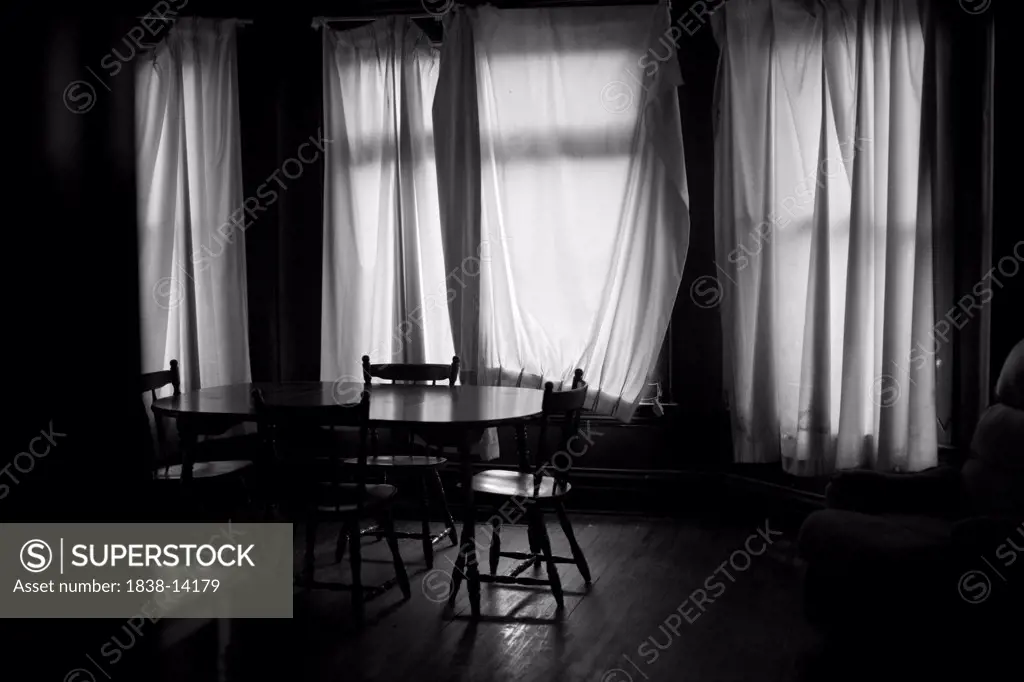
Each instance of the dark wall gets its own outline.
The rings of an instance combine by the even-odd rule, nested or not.
[[[682,283],[677,296],[673,318],[673,384],[678,410],[677,420],[691,437],[691,446],[705,451],[712,448],[724,458],[729,458],[729,422],[723,394],[722,369],[722,331],[718,307],[697,305],[690,293],[699,278],[718,275],[715,264],[714,207],[714,145],[713,110],[714,90],[719,54],[708,17],[696,18],[689,10],[692,3],[674,3],[672,15],[674,25],[685,28],[679,39],[678,59],[684,84],[679,91],[679,95],[690,202],[690,242]],[[704,305],[706,299],[697,298]]]
[[[108,77],[99,63],[131,28],[129,23],[99,16],[74,16],[53,5],[6,5],[0,11],[0,58],[4,71],[3,141],[4,249],[4,291],[3,447],[0,451],[0,521],[54,521],[141,520],[148,515],[145,481],[150,457],[138,381],[140,367],[138,262],[135,195],[134,84],[129,71]],[[4,679],[64,679],[75,668],[81,668],[125,622],[85,620],[21,620],[2,614],[0,636],[6,653]],[[141,642],[115,673],[125,679],[153,679],[142,673],[152,642]]]
[[[1012,78],[1012,64],[1019,63],[1021,48],[1004,30],[1001,34],[993,27],[999,6],[1007,9],[1008,2],[994,5],[991,20],[996,49],[991,52],[996,65],[995,75],[1005,83],[1001,90],[993,82],[994,102],[993,118],[995,134],[993,148],[993,220],[994,224],[993,247],[993,259],[997,261],[1008,255],[1015,255],[1018,260],[1024,260],[1024,252],[1019,245],[1024,239],[1024,234],[1017,197],[1019,190],[1019,151],[1021,143],[1021,130],[1018,124],[1019,112],[1017,88],[1005,85],[1008,78]],[[993,323],[991,353],[992,383],[994,384],[1003,363],[1014,345],[1024,339],[1024,261],[1020,271],[1007,282],[1006,290],[993,300]],[[1004,27],[1010,17],[1004,11]]]
[[[130,25],[113,19],[73,17],[6,8],[0,24],[3,65],[8,74],[3,115],[5,252],[5,439],[10,439],[0,458],[0,469],[29,448],[33,438],[52,429],[50,453],[33,459],[21,457],[8,472],[20,480],[0,479],[0,518],[62,518],[70,507],[78,520],[126,515],[125,503],[142,501],[134,495],[147,467],[140,425],[141,394],[137,389],[140,366],[138,269],[135,180],[134,83],[129,71],[108,77],[99,64],[120,43]],[[97,81],[88,69],[107,77]]]
[[[322,50],[318,32],[311,28],[310,17],[260,19],[241,29],[239,40],[239,88],[244,188],[246,197],[255,197],[264,208],[246,232],[252,379],[266,381],[319,380],[321,295],[323,156],[315,147],[302,147],[301,157],[316,160],[310,164],[300,160],[300,146],[322,137]]]
[[[978,15],[967,14],[958,2],[939,2],[933,8],[949,52],[947,76],[942,84],[949,108],[947,128],[952,140],[940,170],[947,178],[941,188],[952,207],[952,238],[945,244],[952,277],[936,283],[936,319],[942,318],[966,296],[982,302],[986,295],[978,296],[979,287],[990,288],[992,295],[980,314],[968,315],[938,356],[947,365],[937,367],[938,378],[948,382],[950,443],[962,448],[968,447],[980,412],[990,403],[1001,367],[1011,348],[1024,337],[1024,298],[1021,285],[1024,280],[1024,251],[1018,248],[1021,258],[1014,255],[1014,246],[1024,238],[1017,216],[1009,211],[1011,164],[1016,164],[1013,139],[1019,136],[1008,109],[1007,88],[1000,92],[989,76],[990,31],[994,29],[997,5]],[[1004,71],[1012,55],[1005,53],[995,59]],[[993,134],[994,145],[986,141]],[[1005,52],[1016,52],[1012,46]]]

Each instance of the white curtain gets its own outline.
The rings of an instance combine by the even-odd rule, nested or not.
[[[450,363],[454,353],[447,307],[449,281],[444,270],[430,109],[438,78],[439,54],[424,34],[408,17],[391,17],[349,31],[323,29],[323,86],[326,138],[322,318],[321,379],[331,382],[340,378],[362,382],[360,358],[368,354],[373,362]]]
[[[236,24],[232,21],[181,19],[150,55],[141,56],[136,65],[136,115],[143,373],[167,368],[171,359],[179,360],[184,390],[250,381],[248,340],[243,198],[240,149],[236,59]]]
[[[779,461],[789,473],[808,476],[862,465],[884,470],[919,470],[937,463],[932,277],[932,225],[929,171],[922,148],[922,88],[925,53],[925,18],[917,0],[832,0],[812,4],[797,0],[732,0],[715,15],[714,24],[721,55],[716,95],[716,253],[720,279],[727,395],[731,410],[736,462]]]
[[[487,7],[455,10],[446,17],[441,79],[434,107],[446,269],[461,274],[451,304],[456,349],[482,382],[540,386],[541,382],[570,383],[575,368],[581,368],[591,388],[589,408],[630,420],[647,375],[663,340],[681,279],[689,233],[688,200],[677,89],[681,81],[666,6],[662,6],[503,10]]]

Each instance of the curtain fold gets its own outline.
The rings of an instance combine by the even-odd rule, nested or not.
[[[726,385],[733,420],[734,458],[741,462],[779,461],[794,475],[819,475],[838,469],[867,466],[885,470],[919,470],[937,463],[937,444],[932,193],[934,156],[925,137],[922,109],[927,18],[918,0],[833,0],[815,5],[813,15],[800,0],[736,0],[715,16],[716,37],[722,49],[716,107],[716,253],[723,276],[722,316],[726,347]]]
[[[136,116],[143,373],[167,368],[171,359],[179,360],[184,390],[250,381],[248,345],[244,221],[238,107],[235,21],[181,19],[152,53],[140,57],[136,66]]]
[[[325,135],[329,141],[325,156],[323,283],[320,375],[323,380],[362,381],[360,358],[368,354],[373,362],[450,363],[454,351],[446,306],[450,283],[443,264],[431,111],[438,76],[439,55],[422,31],[407,17],[393,17],[351,30],[323,29],[323,80]]]
[[[681,84],[666,5],[642,7],[501,10],[490,7],[456,10],[447,17],[442,71],[434,112],[446,268],[466,273],[449,304],[458,351],[483,383],[540,387],[546,381],[567,387],[576,368],[582,368],[591,390],[587,407],[629,421],[665,335],[682,274],[689,234],[688,198],[676,86]]]

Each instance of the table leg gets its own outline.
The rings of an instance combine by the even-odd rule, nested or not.
[[[472,617],[480,617],[480,593],[481,587],[476,549],[475,522],[475,507],[474,494],[472,486],[472,463],[468,437],[463,439],[460,445],[460,453],[462,460],[463,482],[465,493],[466,519],[466,543],[468,543],[466,563],[467,571],[467,579]]]
[[[475,534],[475,507],[472,486],[472,466],[470,448],[471,434],[467,434],[459,442],[464,501],[464,518],[458,557],[452,574],[451,589],[448,606],[453,608],[463,577],[467,580],[472,616],[475,618],[480,616],[480,582],[476,551]]]
[[[198,441],[198,431],[188,420],[178,418],[177,425],[181,450],[182,466],[181,483],[188,484],[193,479],[193,468],[195,457],[195,453]]]

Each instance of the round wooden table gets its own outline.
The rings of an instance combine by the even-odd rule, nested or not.
[[[536,389],[490,386],[443,386],[370,384],[370,421],[375,427],[414,426],[422,430],[443,429],[445,433],[458,433],[457,441],[460,454],[465,511],[458,562],[452,576],[452,597],[457,593],[464,565],[474,617],[480,614],[480,587],[475,548],[475,511],[472,486],[471,445],[479,440],[487,428],[508,425],[515,426],[520,461],[528,459],[525,422],[542,414],[543,392]],[[182,482],[191,480],[194,446],[199,435],[216,435],[239,423],[259,421],[251,397],[252,388],[259,388],[268,404],[322,406],[357,402],[366,386],[358,383],[314,382],[261,383],[257,382],[206,388],[153,401],[152,410],[159,415],[176,419],[182,446]]]
[[[491,386],[443,386],[371,384],[369,389],[371,396],[370,421],[378,426],[400,425],[443,426],[482,429],[493,426],[519,423],[541,415],[543,392],[537,389]],[[193,422],[216,424],[258,421],[251,397],[251,389],[260,388],[268,404],[304,406],[321,406],[357,402],[366,385],[355,383],[314,382],[263,383],[258,382],[206,388],[156,400],[152,410],[165,416]]]

